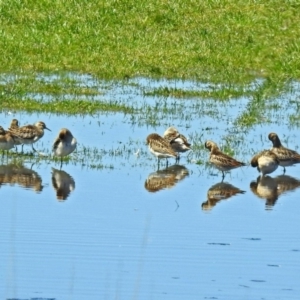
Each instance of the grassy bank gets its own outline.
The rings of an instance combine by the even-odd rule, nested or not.
[[[299,40],[300,36],[300,3],[296,1],[198,1],[192,0],[180,1],[142,0],[112,1],[108,0],[92,1],[68,1],[48,0],[34,1],[30,0],[20,1],[2,1],[0,8],[0,18],[1,24],[0,45],[2,52],[0,58],[1,72],[19,73],[69,71],[94,74],[99,78],[120,78],[135,76],[190,78],[214,82],[246,82],[255,77],[266,76],[277,79],[300,78]]]

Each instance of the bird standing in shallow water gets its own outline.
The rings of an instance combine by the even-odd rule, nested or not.
[[[19,121],[17,119],[13,119],[10,124],[9,129],[8,127],[8,131],[15,130],[19,129]],[[20,142],[16,137],[15,142],[15,146],[20,145],[22,144]],[[22,145],[22,153],[23,151],[23,143]]]
[[[152,133],[147,136],[146,142],[149,147],[150,152],[156,156],[158,160],[158,169],[159,167],[160,159],[162,158],[166,158],[167,162],[167,166],[168,164],[168,158],[177,158],[177,154],[172,148],[168,141],[159,135],[155,133]]]
[[[164,132],[164,137],[170,144],[172,148],[177,154],[176,162],[179,162],[180,158],[180,154],[178,153],[183,153],[192,149],[189,147],[191,146],[186,137],[178,132],[178,131],[175,127],[171,126]]]
[[[238,167],[245,166],[245,163],[237,161],[237,160],[224,153],[218,148],[217,144],[211,141],[206,141],[205,144],[205,148],[206,148],[211,151],[210,152],[210,156],[209,160],[215,167],[221,171],[222,171],[222,179],[224,179],[225,175],[224,171],[225,172]]]
[[[62,167],[62,159],[63,157],[68,155],[73,152],[76,148],[77,144],[77,141],[69,130],[65,128],[62,128],[59,133],[58,137],[55,140],[53,144],[52,150],[55,156],[57,156],[61,157],[61,166],[59,167]]]
[[[17,119],[13,119],[11,122],[10,126],[8,130],[14,129],[18,129],[19,127],[19,123]]]
[[[280,163],[278,158],[275,153],[270,150],[263,150],[257,154],[252,158],[250,163],[252,167],[257,167],[258,171],[262,173],[262,176],[265,176],[267,174],[271,173],[276,170],[279,164]]]
[[[268,136],[269,140],[273,142],[273,146],[270,150],[276,155],[279,161],[279,165],[283,167],[284,169],[284,174],[285,172],[285,167],[290,166],[294,165],[292,164],[300,163],[300,153],[299,155],[296,151],[283,147],[285,146],[282,146],[281,142],[277,134],[275,133],[270,133]]]
[[[14,147],[15,143],[13,136],[7,131],[4,130],[2,126],[0,126],[0,149],[3,150],[2,158],[4,154],[5,149],[6,150],[8,154],[8,150],[12,149]]]
[[[35,148],[33,147],[33,143],[37,142],[39,139],[43,137],[44,133],[44,129],[51,131],[50,129],[46,127],[45,123],[41,121],[40,121],[32,125],[27,125],[20,127],[14,128],[10,128],[9,131],[13,136],[17,143],[24,144],[31,144],[34,151],[37,152]]]

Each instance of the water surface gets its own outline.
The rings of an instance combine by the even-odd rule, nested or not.
[[[298,89],[292,92],[271,101],[285,107],[269,110],[266,116],[267,122],[248,128],[236,125],[237,118],[244,113],[250,100],[245,97],[224,103],[212,100],[190,99],[184,102],[186,118],[176,114],[157,115],[159,122],[149,125],[142,116],[107,113],[90,116],[67,117],[62,115],[18,113],[3,111],[1,115],[1,125],[7,128],[12,118],[18,118],[22,125],[43,120],[50,129],[35,146],[41,152],[49,156],[52,143],[60,128],[65,127],[70,129],[79,142],[77,153],[59,170],[60,163],[45,158],[25,157],[23,165],[13,166],[14,157],[2,158],[0,169],[1,219],[2,236],[0,250],[2,260],[0,294],[1,299],[231,299],[299,299],[300,241],[298,226],[300,166],[289,167],[284,177],[280,167],[264,181],[257,181],[258,171],[248,166],[228,173],[223,183],[220,173],[206,164],[209,154],[203,147],[204,140],[212,139],[222,147],[229,144],[239,160],[249,162],[253,153],[272,146],[266,136],[272,131],[277,132],[286,146],[298,150],[299,126],[290,122],[290,117],[297,109],[291,104],[282,104],[282,99],[298,101]],[[170,125],[176,126],[197,146],[193,152],[182,157],[177,167],[171,159],[169,169],[163,162],[159,171],[154,157],[149,153],[145,144],[146,136],[152,132],[162,133]],[[177,105],[183,108],[182,99],[144,97],[135,90],[133,94],[126,91],[115,96],[125,101],[154,106],[162,102],[169,106]],[[218,195],[218,190],[227,189],[227,195],[216,199],[210,195]],[[136,81],[139,85],[152,87],[151,82]],[[190,83],[186,86],[197,88],[203,85]],[[29,146],[24,146],[25,153],[32,151]],[[165,81],[152,84],[175,84]],[[84,154],[85,146],[89,153]]]

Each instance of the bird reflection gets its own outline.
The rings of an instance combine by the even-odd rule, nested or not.
[[[266,205],[268,207],[274,206],[278,198],[282,195],[290,191],[292,191],[300,187],[300,180],[284,174],[278,176],[274,178],[267,176],[262,178],[258,176],[257,180],[250,183],[250,187],[253,193],[260,198],[267,200]]]
[[[25,167],[21,165],[9,164],[7,165],[0,165],[0,187],[3,185],[9,185],[13,186],[16,184],[26,189],[31,189],[37,192],[41,192],[43,188],[42,181],[42,180],[39,174],[35,171],[31,169]]]
[[[62,201],[66,200],[69,195],[75,188],[75,182],[73,178],[66,172],[65,171],[52,168],[52,183],[54,190],[55,188],[57,200]]]
[[[207,193],[207,201],[203,203],[202,204],[201,206],[203,210],[211,210],[219,201],[228,199],[229,198],[236,195],[237,194],[243,194],[246,192],[228,183],[224,182],[220,182],[210,187]]]
[[[277,182],[272,177],[268,176],[262,176],[264,177],[259,176],[256,181],[252,181],[250,184],[250,188],[254,194],[258,197],[266,200],[266,207],[270,207],[274,206],[278,198]]]
[[[300,187],[300,180],[297,179],[287,175],[280,175],[274,178],[277,184],[277,190],[278,196],[280,196],[285,193],[289,191],[292,191]]]
[[[178,182],[182,180],[189,175],[189,172],[187,168],[183,166],[179,165],[172,165],[172,166],[165,168],[167,169],[159,170],[150,174],[146,180],[144,185],[146,189],[150,192],[155,192],[159,191],[163,189],[170,188],[174,187]]]

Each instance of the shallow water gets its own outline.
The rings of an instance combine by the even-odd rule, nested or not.
[[[158,172],[155,158],[149,154],[144,140],[150,132],[163,133],[167,126],[173,125],[177,127],[196,144],[200,146],[209,138],[223,146],[229,144],[232,148],[236,147],[236,158],[248,162],[254,153],[271,146],[267,136],[270,131],[277,132],[284,144],[293,149],[298,149],[298,125],[291,126],[289,116],[295,112],[295,108],[287,103],[282,110],[270,110],[267,116],[269,122],[246,129],[235,125],[235,120],[247,107],[248,99],[243,98],[225,103],[208,100],[202,102],[200,111],[195,107],[197,99],[187,100],[186,114],[192,117],[186,119],[175,115],[166,115],[163,120],[153,126],[137,121],[138,116],[108,113],[91,116],[68,117],[59,115],[1,112],[1,125],[7,128],[12,118],[18,118],[22,125],[42,119],[53,132],[45,132],[44,138],[35,145],[38,150],[48,155],[54,138],[61,127],[68,127],[79,141],[77,153],[73,154],[74,159],[68,162],[59,170],[60,163],[37,157],[25,157],[23,166],[11,166],[12,157],[2,159],[0,169],[1,220],[2,238],[0,249],[2,264],[0,271],[0,298],[7,299],[215,299],[299,299],[300,243],[298,225],[300,170],[300,165],[288,168],[285,175],[280,167],[263,181],[257,182],[258,172],[249,166],[231,171],[221,185],[221,174],[206,164],[195,164],[199,160],[207,161],[209,153],[200,147],[180,160],[179,166],[172,166],[174,162],[170,160],[170,167],[166,168],[163,161]],[[154,105],[158,101],[165,101],[167,105],[182,105],[182,100],[153,98],[149,101],[137,94],[134,101]],[[276,99],[282,105],[282,97],[297,101],[297,91]],[[92,150],[81,162],[84,147]],[[25,153],[30,152],[30,146],[24,146]],[[101,164],[103,168],[93,168],[94,164]],[[93,153],[99,155],[93,162]],[[219,196],[224,189],[228,194]],[[126,98],[126,92],[119,96]],[[215,198],[207,199],[213,194]]]

